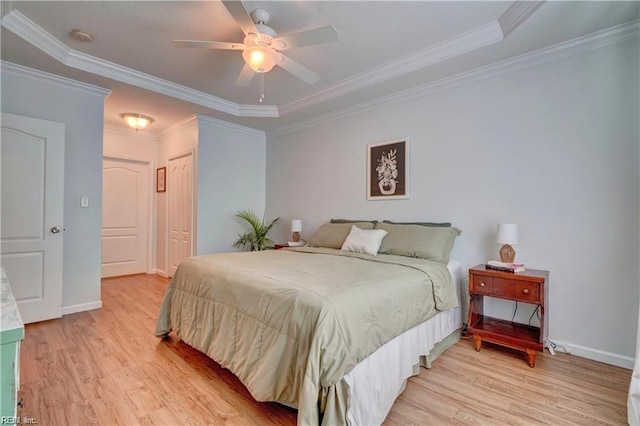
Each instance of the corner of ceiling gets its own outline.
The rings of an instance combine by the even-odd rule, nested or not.
[[[17,10],[11,10],[2,19],[2,26],[59,62],[67,66],[165,95],[239,117],[279,117],[277,106],[263,105],[240,105],[230,101],[166,80],[71,49]]]

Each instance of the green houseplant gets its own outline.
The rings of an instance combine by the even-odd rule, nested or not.
[[[232,245],[235,247],[249,250],[250,251],[261,251],[273,247],[273,241],[268,238],[268,234],[274,225],[281,218],[277,217],[267,224],[264,218],[259,218],[257,214],[251,210],[242,210],[237,213],[236,216],[244,220],[251,226],[252,230],[243,234],[239,234],[239,239]]]

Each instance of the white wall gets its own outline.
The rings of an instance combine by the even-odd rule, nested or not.
[[[198,203],[197,254],[234,251],[232,244],[238,239],[238,234],[246,231],[243,223],[235,215],[239,210],[252,209],[260,215],[264,212],[265,205],[266,141],[264,132],[223,122],[215,119],[198,115]]]
[[[638,39],[590,52],[353,115],[292,132],[267,135],[267,215],[285,219],[273,236],[286,242],[290,218],[303,219],[303,237],[308,239],[319,225],[333,217],[407,220],[450,221],[463,230],[453,254],[467,267],[497,258],[496,223],[504,221],[518,223],[521,234],[516,257],[530,268],[550,270],[550,337],[577,354],[631,368],[633,361],[639,300],[638,282],[639,244],[639,100]],[[400,137],[411,138],[411,199],[393,201],[366,201],[366,145]],[[513,304],[497,300],[488,307],[497,316],[511,318]],[[532,311],[521,308],[518,320],[526,322]]]
[[[103,141],[103,107],[106,91],[50,75],[3,64],[1,80],[2,111],[15,114],[64,123],[66,127],[64,195],[64,228],[63,293],[63,314],[101,306],[100,282],[101,244],[102,145]],[[90,208],[80,208],[80,199],[83,195],[89,197]]]

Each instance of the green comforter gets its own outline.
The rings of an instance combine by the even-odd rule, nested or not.
[[[457,306],[456,292],[446,265],[428,260],[386,255],[375,256],[343,252],[336,249],[306,248],[246,253],[224,253],[189,258],[180,265],[168,288],[160,310],[155,334],[161,338],[173,330],[188,344],[205,353],[237,376],[257,401],[276,401],[298,408],[298,424],[317,424],[323,411],[323,423],[344,423],[347,403],[345,384],[340,379],[358,363],[394,337],[432,317],[436,312]]]

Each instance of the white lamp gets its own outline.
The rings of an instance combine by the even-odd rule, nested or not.
[[[292,241],[295,242],[299,242],[300,240],[300,233],[302,230],[302,224],[301,220],[292,220],[291,225],[292,237]]]
[[[518,244],[518,229],[517,224],[508,224],[500,223],[497,227],[497,243],[503,244],[499,252],[501,261],[507,263],[513,263],[515,259],[515,251],[511,244]]]

